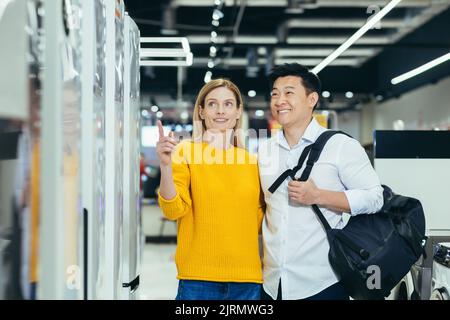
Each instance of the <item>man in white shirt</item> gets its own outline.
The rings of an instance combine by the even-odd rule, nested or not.
[[[262,227],[264,244],[264,287],[263,297],[275,299],[349,299],[328,261],[329,244],[323,227],[311,208],[311,204],[317,204],[332,228],[340,228],[344,227],[343,212],[353,215],[374,213],[381,209],[383,202],[383,191],[378,178],[364,150],[357,140],[341,134],[334,135],[325,146],[319,159],[314,166],[307,182],[295,181],[288,177],[272,195],[268,190],[271,185],[283,172],[296,166],[300,156],[305,147],[315,142],[319,135],[326,130],[311,116],[318,102],[321,86],[319,78],[305,67],[294,63],[275,67],[269,76],[271,87],[271,109],[273,117],[280,123],[283,129],[261,145],[258,151],[258,157],[261,182],[267,207]],[[296,178],[300,178],[303,168],[296,173]]]

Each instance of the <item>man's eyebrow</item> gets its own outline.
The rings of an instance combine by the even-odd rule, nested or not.
[[[293,86],[287,86],[282,89],[295,89],[295,87]],[[273,86],[272,91],[274,90],[278,90],[279,92],[280,89],[276,87],[274,87]]]

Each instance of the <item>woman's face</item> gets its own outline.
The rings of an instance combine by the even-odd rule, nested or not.
[[[236,98],[233,92],[229,89],[225,87],[218,87],[207,94],[204,101],[204,105],[199,109],[201,119],[203,119],[207,130],[220,131],[222,132],[235,127],[238,119],[241,116],[242,108],[238,108]]]

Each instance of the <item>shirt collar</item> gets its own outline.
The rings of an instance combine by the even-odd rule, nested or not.
[[[321,132],[322,131],[326,128],[322,128],[314,117],[313,117],[311,121],[307,127],[303,135],[300,140],[292,149],[299,145],[302,141],[313,143],[317,138]],[[291,149],[284,135],[283,129],[279,130],[276,137],[276,141],[280,146],[285,148],[289,150]]]

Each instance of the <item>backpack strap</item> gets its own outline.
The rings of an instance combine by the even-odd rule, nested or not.
[[[309,177],[313,167],[315,163],[319,158],[324,147],[328,140],[333,136],[337,134],[343,134],[352,137],[342,131],[327,130],[320,135],[312,145],[312,148],[306,164],[305,170],[303,172],[299,180],[297,181],[307,181]]]
[[[343,134],[352,137],[342,131],[327,130],[321,134],[313,144],[307,161],[306,166],[301,176],[297,181],[307,181],[311,173],[313,167],[319,158],[324,147],[328,140],[333,136],[337,134]],[[332,229],[328,222],[321,211],[319,207],[313,203],[312,208],[316,215],[318,217],[326,231],[328,231]]]
[[[312,143],[304,149],[299,159],[298,163],[294,168],[284,171],[275,181],[269,188],[269,192],[274,193],[278,188],[285,180],[286,178],[290,177],[294,180],[295,179],[295,175],[301,168],[312,147]]]
[[[292,169],[289,169],[282,173],[269,188],[269,192],[274,193],[283,182],[286,178],[290,177],[295,181],[295,175],[302,166],[307,156],[308,158],[305,168],[301,176],[297,181],[307,181],[311,173],[313,167],[319,158],[324,147],[328,140],[333,136],[337,134],[343,134],[353,138],[343,131],[327,130],[320,135],[312,145],[306,146],[300,157],[297,166]],[[327,231],[331,230],[331,227],[318,206],[314,204],[312,208],[326,230]]]

